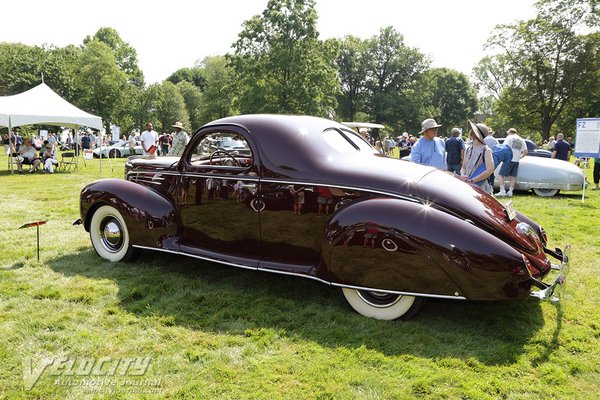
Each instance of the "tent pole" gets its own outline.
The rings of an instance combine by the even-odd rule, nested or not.
[[[12,138],[15,136],[12,133],[12,129],[10,117],[9,115],[8,127],[9,137],[9,152],[10,150],[9,159],[9,169],[11,174],[14,174],[13,167],[13,153],[17,151],[16,144],[16,137],[15,140],[15,144],[13,148]]]
[[[102,172],[102,144],[103,140],[102,135],[102,131],[99,131],[99,140],[100,144],[99,145],[100,151],[99,155],[100,161],[100,175]]]

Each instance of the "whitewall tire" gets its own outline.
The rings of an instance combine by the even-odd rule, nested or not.
[[[371,318],[383,320],[392,320],[400,318],[404,320],[408,319],[417,313],[422,307],[424,299],[420,297],[392,294],[381,292],[342,288],[342,293],[348,303],[355,311],[364,316]]]
[[[532,189],[535,194],[540,197],[552,197],[559,193],[559,189],[546,189],[538,188],[534,188]]]
[[[123,261],[127,261],[133,256],[133,249],[130,242],[128,230],[125,222],[120,212],[116,208],[106,205],[98,208],[92,216],[90,224],[90,236],[92,244],[97,254],[101,257],[112,262]]]

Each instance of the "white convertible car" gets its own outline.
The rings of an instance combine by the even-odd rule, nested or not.
[[[569,191],[577,191],[582,190],[585,183],[585,176],[582,170],[577,166],[569,162],[555,159],[541,157],[525,156],[520,160],[515,190],[531,190],[537,195],[541,197],[551,197],[557,194],[560,190]],[[499,189],[498,180],[499,166],[495,171],[495,186]]]

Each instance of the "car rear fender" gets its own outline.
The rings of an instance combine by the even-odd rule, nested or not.
[[[107,179],[94,182],[86,186],[82,191],[80,197],[80,213],[85,229],[89,231],[90,223],[94,210],[103,205],[109,205],[115,207],[122,215],[128,227],[131,244],[162,248],[164,240],[177,234],[177,218],[174,204],[164,196],[149,188],[129,181],[117,179]]]
[[[529,287],[522,288],[518,285],[531,277],[520,252],[474,224],[420,202],[399,199],[378,197],[360,200],[343,208],[333,216],[326,230],[323,246],[323,259],[326,263],[327,277],[333,284],[444,297],[450,297],[483,300],[493,300],[529,296]]]

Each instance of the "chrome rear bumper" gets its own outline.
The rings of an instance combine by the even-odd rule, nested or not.
[[[547,300],[553,302],[559,302],[563,296],[564,290],[564,286],[569,269],[569,262],[570,246],[568,243],[563,250],[557,249],[553,251],[545,248],[545,252],[558,259],[561,261],[561,265],[552,264],[552,270],[558,271],[558,276],[552,284],[547,284],[533,278],[534,279],[534,283],[540,290],[531,292],[529,296],[542,300]]]

